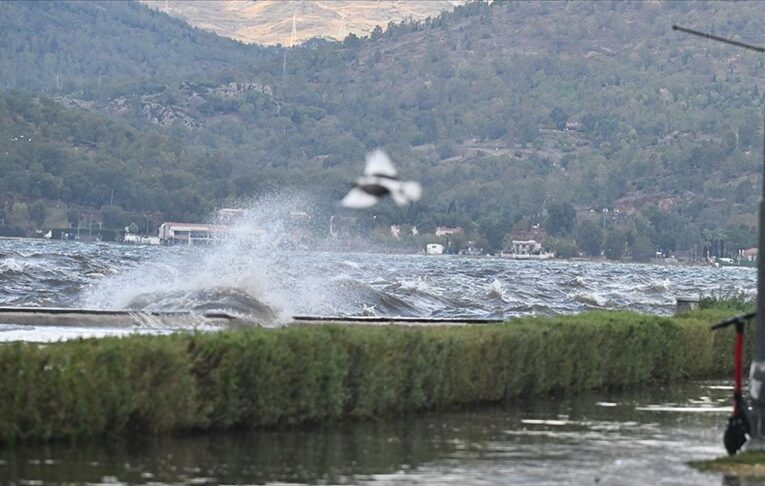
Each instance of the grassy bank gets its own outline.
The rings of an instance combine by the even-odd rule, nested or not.
[[[707,461],[701,461],[691,462],[690,465],[702,471],[710,471],[733,475],[740,477],[757,478],[765,478],[765,451],[756,450],[743,452],[733,456],[729,456]]]
[[[571,393],[600,388],[618,388],[647,383],[722,376],[730,370],[732,332],[710,333],[708,324],[729,316],[728,310],[705,310],[670,319],[624,312],[591,312],[575,316],[515,319],[502,325],[434,328],[337,326],[297,327],[272,330],[248,329],[217,333],[94,339],[45,345],[19,343],[0,346],[0,442],[200,429],[271,426],[353,418],[367,418],[427,409],[439,409],[479,402],[502,402],[538,394]]]

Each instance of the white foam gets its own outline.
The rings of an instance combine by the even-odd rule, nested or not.
[[[655,405],[649,405],[642,407],[637,407],[634,409],[639,411],[662,412],[670,412],[693,413],[715,413],[728,412],[731,410],[731,406],[721,407],[699,407],[677,406]]]
[[[146,329],[130,328],[126,329],[108,328],[80,328],[76,327],[36,326],[18,326],[16,328],[0,332],[0,342],[14,342],[18,341],[29,342],[38,342],[45,343],[84,338],[97,338],[126,336],[134,334],[151,334],[156,335],[169,334],[173,331],[158,329]]]
[[[83,298],[83,306],[97,308],[127,308],[138,296],[167,294],[188,295],[191,300],[195,292],[216,288],[235,289],[277,310],[283,320],[295,313],[296,289],[308,285],[317,291],[327,282],[310,272],[297,276],[284,263],[290,258],[285,249],[294,246],[296,234],[306,233],[299,225],[306,224],[293,217],[296,212],[303,213],[307,204],[302,197],[285,196],[257,200],[228,230],[226,239],[216,246],[191,248],[176,248],[158,252],[157,256],[132,269],[100,279],[87,289]],[[200,302],[184,301],[178,296],[174,307],[154,310],[182,310]],[[317,299],[317,292],[303,294]],[[296,284],[295,278],[301,278],[300,286]],[[314,285],[308,284],[312,280],[317,280]]]
[[[0,260],[0,274],[8,272],[13,272],[20,273],[24,271],[25,266],[25,262],[18,260],[14,258],[8,258]]]
[[[522,419],[521,422],[527,425],[543,425],[562,426],[567,425],[573,423],[567,420],[554,420],[532,419]]]

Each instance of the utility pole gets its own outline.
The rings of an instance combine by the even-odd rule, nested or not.
[[[295,41],[297,33],[296,32],[296,10],[293,10],[292,26],[291,37],[289,43],[289,45],[284,47],[283,61],[283,65],[282,74],[283,80],[286,79],[287,57],[287,53],[288,49],[294,46]]]
[[[288,47],[293,47],[295,43],[297,35],[296,24],[296,10],[293,10],[292,26],[290,42],[290,46]]]
[[[751,428],[750,432],[751,440],[748,447],[755,449],[765,449],[765,389],[763,385],[765,381],[765,224],[765,123],[763,129],[763,160],[762,189],[759,212],[758,269],[756,317],[754,345],[754,353],[750,369],[749,392],[752,408],[749,414]],[[765,48],[733,40],[694,30],[673,25],[672,29],[694,35],[713,41],[720,42],[760,53],[765,53]]]
[[[282,74],[283,82],[286,78],[286,74],[287,58],[287,53],[288,47],[284,46],[283,49],[283,65]]]

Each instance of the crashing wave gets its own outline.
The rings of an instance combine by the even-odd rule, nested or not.
[[[274,324],[279,322],[280,316],[277,310],[255,297],[235,288],[214,287],[205,289],[189,291],[181,291],[155,292],[137,295],[127,304],[127,309],[149,312],[162,311],[189,311],[199,313],[220,312],[234,316],[241,320],[266,325]]]

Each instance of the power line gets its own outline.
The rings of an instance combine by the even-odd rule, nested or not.
[[[673,25],[672,29],[709,39],[718,41],[732,45],[756,51],[761,53],[765,53],[765,48],[729,39],[698,31],[687,28],[681,27],[677,25]]]

